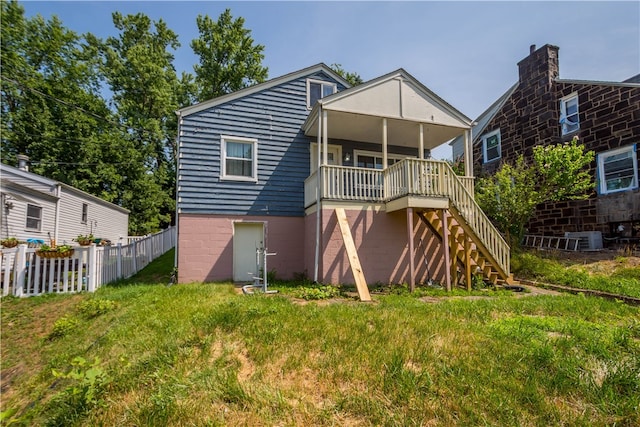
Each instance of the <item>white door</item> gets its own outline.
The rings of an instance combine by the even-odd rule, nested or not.
[[[264,224],[260,223],[244,223],[238,222],[234,224],[233,247],[233,280],[236,282],[252,282],[254,276],[257,276],[262,265],[262,259],[257,259],[256,254],[257,249],[263,249],[264,245]]]
[[[336,165],[340,166],[342,163],[342,147],[337,145],[328,145],[327,150],[327,160],[329,165]],[[317,143],[311,143],[311,173],[318,169],[317,168],[318,161],[317,158]]]

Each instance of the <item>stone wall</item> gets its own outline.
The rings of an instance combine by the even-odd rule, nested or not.
[[[597,153],[634,144],[640,145],[640,87],[627,84],[615,83],[558,80],[558,47],[546,45],[532,53],[518,64],[520,73],[519,85],[503,107],[488,124],[483,134],[500,128],[502,156],[499,160],[483,164],[481,134],[474,145],[475,173],[479,175],[494,173],[502,162],[513,162],[521,153],[527,157],[531,155],[533,146],[560,143],[577,136],[587,148]],[[566,231],[584,231],[599,230],[609,235],[613,225],[619,222],[640,223],[640,191],[632,191],[598,197],[595,190],[588,200],[539,205],[535,218],[527,227],[531,234],[561,235]],[[560,99],[574,93],[578,93],[580,130],[562,137],[559,121],[559,109]],[[596,161],[591,164],[592,177],[596,178]]]

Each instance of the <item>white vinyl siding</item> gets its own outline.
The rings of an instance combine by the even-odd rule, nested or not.
[[[28,230],[35,230],[40,231],[42,226],[42,207],[35,205],[27,204],[26,217],[26,224],[25,228]]]
[[[635,145],[625,147],[605,152],[598,155],[599,190],[601,194],[605,194],[633,189],[638,187],[638,179],[637,154],[635,150]]]
[[[128,232],[128,213],[117,209],[90,197],[79,191],[75,191],[66,186],[62,188],[60,203],[60,216],[58,222],[58,243],[75,244],[73,239],[80,235],[92,234],[97,238],[110,240],[114,245],[120,242],[125,243]],[[87,207],[87,215],[86,222],[82,222],[83,205]]]
[[[307,108],[311,109],[319,99],[323,98],[332,94],[337,91],[337,85],[334,83],[321,81],[319,80],[307,79]]]
[[[488,163],[497,160],[501,158],[501,137],[500,130],[498,129],[486,134],[482,136],[483,150],[483,157],[484,163]]]
[[[257,182],[257,139],[244,138],[229,136],[221,136],[222,151],[221,168],[221,179],[226,180],[246,181]]]
[[[578,95],[574,93],[561,99],[560,102],[560,122],[562,130],[562,135],[566,135],[578,131],[580,127],[579,116]]]

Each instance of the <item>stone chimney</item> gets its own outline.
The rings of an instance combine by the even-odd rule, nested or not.
[[[519,84],[522,86],[543,86],[548,87],[559,75],[559,62],[558,55],[559,47],[547,44],[536,50],[536,45],[531,45],[529,55],[518,63],[519,71]]]
[[[17,155],[18,165],[18,169],[25,171],[29,171],[29,157],[23,154],[19,154]]]

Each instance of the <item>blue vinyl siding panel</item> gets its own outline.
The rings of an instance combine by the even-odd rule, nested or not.
[[[309,113],[306,104],[306,78],[337,83],[339,91],[345,88],[321,72],[296,79],[183,117],[180,129],[178,173],[178,207],[181,213],[211,214],[304,216],[304,181],[309,175],[310,154],[309,149],[310,139],[303,134],[301,126]],[[221,180],[221,135],[257,139],[258,182],[246,182]]]

